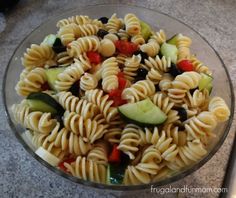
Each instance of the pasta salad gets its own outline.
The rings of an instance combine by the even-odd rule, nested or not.
[[[197,56],[192,54],[190,48],[192,41],[188,36],[178,33],[168,39],[164,30],[154,31],[148,23],[141,20],[134,14],[128,13],[121,19],[114,13],[110,18],[104,17],[93,19],[88,16],[79,15],[60,20],[56,24],[58,31],[54,34],[47,35],[41,44],[32,44],[23,55],[22,60],[23,69],[15,88],[18,94],[24,97],[20,103],[12,105],[12,110],[16,122],[26,128],[24,135],[31,146],[35,149],[35,153],[50,164],[65,172],[81,179],[104,184],[131,185],[146,184],[164,179],[202,159],[207,153],[207,146],[215,135],[214,130],[219,123],[227,121],[231,112],[222,97],[211,96],[213,85],[213,74],[209,67],[200,61]]]

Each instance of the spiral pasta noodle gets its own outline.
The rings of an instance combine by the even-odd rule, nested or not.
[[[161,45],[166,42],[167,38],[166,34],[165,34],[164,30],[160,29],[159,32],[153,32],[151,38],[156,40],[157,41],[159,45]]]
[[[56,26],[60,28],[66,25],[71,24],[82,25],[87,24],[92,22],[92,18],[91,20],[88,16],[82,15],[75,15],[77,16],[68,17],[70,18],[60,20],[58,21]]]
[[[55,83],[55,88],[59,91],[64,91],[69,90],[72,85],[78,80],[80,79],[80,78],[84,73],[86,71],[91,68],[86,65],[81,63],[79,60],[75,59],[75,62],[70,66],[65,69],[62,73],[58,74],[57,79]]]
[[[58,101],[62,106],[65,110],[67,110],[71,112],[74,112],[80,115],[85,119],[91,118],[91,119],[95,117],[99,112],[98,107],[94,104],[84,99],[79,99],[79,98],[72,95],[71,92],[61,92],[59,93],[58,94]]]
[[[34,111],[36,112],[31,112],[25,117],[25,121],[26,127],[34,131],[36,131],[40,133],[44,133],[46,134],[50,133],[55,126],[56,124],[56,120],[51,118],[51,114],[49,113],[43,113],[39,111]]]
[[[186,145],[187,141],[187,135],[186,131],[180,131],[178,126],[176,126],[172,123],[168,124],[164,127],[165,132],[166,130],[167,136],[168,137],[169,137],[173,139],[173,143],[177,145],[178,146],[182,146]]]
[[[64,163],[64,165],[71,174],[76,177],[86,180],[92,181],[94,182],[105,183],[106,179],[106,166],[102,165],[104,164],[99,164],[92,160],[89,160],[85,158],[87,157],[78,156],[75,162],[70,163],[72,164],[66,163]]]
[[[87,157],[88,160],[96,161],[96,163],[101,164],[107,165],[108,161],[107,154],[107,152],[102,146],[96,145],[95,144],[94,148],[91,149],[88,154]]]
[[[204,65],[200,60],[198,60],[196,56],[192,55],[189,60],[190,60],[190,61],[192,64],[195,71],[201,73],[205,73],[211,75],[212,73],[208,67],[209,66]]]
[[[157,174],[157,173],[160,168],[158,164],[162,161],[161,152],[152,145],[145,149],[145,150],[142,155],[140,163],[137,164],[136,167],[139,170],[146,173],[153,175]]]
[[[122,131],[120,127],[119,129],[118,127],[116,128],[108,128],[108,130],[104,136],[104,139],[111,143],[112,144],[119,143],[120,141]]]
[[[94,90],[90,90],[85,92],[85,96],[88,101],[93,103],[97,105],[100,110],[100,111],[104,116],[107,122],[110,122],[116,119],[117,119],[118,113],[117,109],[114,107],[112,107],[113,101],[111,100],[109,100],[109,96],[105,94],[104,93],[102,90],[96,89]]]
[[[72,64],[73,62],[73,58],[69,56],[67,52],[66,51],[64,52],[58,53],[56,57],[56,61],[59,66],[68,66]]]
[[[124,129],[122,132],[119,147],[118,145],[118,149],[122,151],[129,156],[130,159],[134,159],[135,157],[135,153],[139,150],[138,146],[140,143],[139,132],[140,128],[137,126],[133,124],[128,124]]]
[[[109,33],[117,33],[120,28],[121,30],[121,28],[123,25],[122,21],[118,18],[117,18],[116,14],[113,14],[109,19],[107,24],[105,26]]]
[[[209,111],[212,112],[215,116],[217,120],[217,121],[221,122],[225,122],[224,121],[228,120],[230,113],[230,111],[224,100],[220,97],[213,97],[212,99],[211,97],[208,107]]]
[[[186,93],[186,97],[183,100],[188,107],[193,108],[199,107],[200,109],[206,102],[208,105],[209,96],[209,92],[207,90],[199,91],[198,89],[194,91],[192,95],[189,91]]]
[[[140,46],[140,50],[143,52],[147,53],[149,57],[150,56],[153,57],[157,55],[160,49],[160,45],[158,43],[155,39],[149,39],[147,43]]]
[[[102,63],[102,87],[104,91],[109,92],[110,90],[118,88],[118,79],[117,74],[118,74],[120,70],[119,69],[118,64],[116,60],[116,58],[112,57],[113,58],[109,58]]]
[[[171,87],[172,86],[171,83],[173,81],[173,77],[169,74],[168,73],[164,73],[162,76],[162,78],[159,83],[160,84],[158,84],[161,91],[163,92],[167,92]]]
[[[88,51],[97,51],[99,49],[100,43],[98,38],[94,36],[85,36],[87,37],[83,37],[76,39],[78,40],[73,41],[67,46],[67,50],[68,54],[72,57],[78,58],[80,54],[81,54]]]
[[[42,67],[55,65],[55,54],[51,47],[47,45],[43,44],[40,45],[32,44],[30,48],[27,48],[26,53],[24,53],[24,55],[21,60],[22,60],[22,65],[23,65],[27,68],[31,69],[35,67]]]
[[[142,184],[142,183],[146,184],[150,183],[151,179],[150,175],[147,173],[146,173],[143,171],[138,170],[137,167],[133,166],[128,166],[125,172],[124,179],[124,181],[123,181],[125,185],[133,185]]]
[[[137,34],[137,35],[131,37],[131,42],[135,43],[137,45],[141,45],[145,44],[145,40],[141,34]]]
[[[89,73],[83,73],[85,74],[81,77],[80,82],[80,88],[85,91],[94,89],[96,88],[98,84],[98,80],[97,80],[96,76]]]
[[[30,93],[42,91],[42,85],[47,82],[47,79],[45,71],[43,68],[35,68],[26,74],[24,78],[19,81],[16,86],[15,89],[19,95],[24,96],[26,96],[30,94]]]
[[[64,124],[66,128],[76,134],[80,134],[82,136],[84,141],[93,143],[98,139],[99,139],[107,132],[106,127],[107,129],[107,126],[102,124],[98,124],[97,121],[89,119],[85,119],[81,116],[80,115],[75,113],[76,112],[70,112],[66,111],[64,115]]]
[[[170,101],[170,98],[169,97],[164,95],[163,93],[159,92],[155,93],[151,98],[152,102],[156,105],[167,115],[174,105],[174,103]]]
[[[139,81],[132,85],[131,86],[131,87],[124,89],[124,91],[122,93],[122,98],[127,100],[132,103],[139,101],[148,97],[149,96],[153,95],[155,92],[155,87],[152,81],[148,80],[141,80],[143,81]]]
[[[207,135],[210,135],[212,131],[216,126],[217,122],[216,123],[216,119],[213,113],[206,111],[204,111],[202,112],[196,116],[193,117],[186,121],[185,128],[188,134],[188,139],[200,139]]]
[[[140,34],[141,30],[141,26],[138,18],[134,14],[128,13],[130,14],[126,14],[124,18],[125,28],[126,26],[126,32],[131,36],[137,35]]]
[[[180,75],[176,76],[176,78],[172,82],[172,86],[168,91],[168,95],[174,103],[181,103],[186,94],[186,93],[188,90],[196,88],[199,84],[200,78],[201,80],[201,76],[199,73],[192,71],[190,72],[185,72]]]
[[[190,49],[189,49],[192,42],[190,38],[186,36],[184,36],[181,34],[180,33],[177,37],[176,45],[178,49],[178,60],[187,59],[191,58],[190,57]]]
[[[162,73],[163,72],[168,72],[169,69],[171,65],[171,62],[170,57],[167,57],[167,59],[164,55],[161,59],[158,55],[154,58],[150,57],[147,59],[145,59],[145,65],[149,70],[151,69],[155,69]]]
[[[19,104],[14,104],[11,108],[11,109],[13,113],[14,118],[17,123],[23,125],[25,127],[27,127],[26,122],[26,118],[29,114],[31,112],[30,109],[25,100],[24,100]]]
[[[125,61],[123,71],[125,78],[129,80],[129,81],[133,81],[135,76],[136,76],[136,72],[138,69],[140,65],[141,60],[141,56],[140,55],[136,56],[134,55],[130,58],[126,58]]]
[[[75,36],[74,30],[76,27],[76,25],[74,24],[70,24],[66,25],[60,28],[58,32],[58,36],[61,40],[62,44],[65,46],[67,45],[76,39],[76,34]]]

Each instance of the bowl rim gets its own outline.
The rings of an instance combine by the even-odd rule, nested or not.
[[[10,65],[17,51],[24,42],[31,34],[39,29],[46,21],[44,21],[26,35],[22,41],[18,44],[10,58],[4,72],[3,78],[2,89],[2,98],[4,106],[5,114],[9,125],[12,131],[17,139],[30,155],[40,163],[45,166],[54,173],[63,177],[80,185],[84,185],[87,187],[91,187],[102,190],[103,189],[114,191],[125,191],[144,190],[150,188],[151,186],[158,187],[165,185],[168,185],[174,182],[178,181],[191,174],[202,167],[206,163],[210,160],[223,144],[230,130],[233,121],[234,115],[235,101],[233,85],[228,71],[222,59],[219,54],[209,42],[202,35],[189,25],[179,19],[162,12],[156,9],[153,9],[138,5],[134,5],[127,3],[103,3],[99,4],[87,4],[89,5],[79,7],[66,9],[62,14],[56,14],[52,16],[53,17],[46,22],[47,23],[58,17],[62,16],[66,14],[70,11],[79,11],[84,8],[88,9],[91,7],[98,6],[102,7],[107,6],[124,6],[140,8],[146,10],[158,13],[170,18],[181,23],[187,27],[203,39],[214,52],[219,59],[225,71],[226,75],[228,79],[231,96],[231,101],[230,116],[226,127],[224,132],[222,136],[217,143],[207,155],[199,161],[181,172],[181,173],[157,182],[153,182],[148,184],[134,185],[111,185],[92,182],[77,178],[62,171],[52,166],[45,161],[37,155],[35,153],[28,145],[23,139],[20,134],[17,130],[15,125],[12,121],[7,107],[6,89],[6,79]]]

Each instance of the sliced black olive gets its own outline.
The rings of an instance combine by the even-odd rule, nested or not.
[[[101,38],[105,38],[103,37],[109,33],[109,32],[103,29],[99,29],[97,33],[97,36]]]
[[[155,86],[155,90],[156,92],[161,91],[160,86],[159,88],[159,84],[156,84]]]
[[[77,96],[79,96],[79,89],[80,91],[79,85],[79,81],[76,81],[71,87],[69,90],[72,94],[72,95]]]
[[[173,77],[177,77],[175,76],[179,75],[183,73],[178,69],[174,63],[171,63],[171,67],[170,67],[169,72]]]
[[[66,51],[66,47],[64,46],[63,45],[60,38],[56,38],[54,43],[52,47],[52,50],[53,48],[54,52],[59,53],[65,51]]]
[[[145,79],[148,72],[147,70],[143,68],[139,68],[137,71],[137,75],[135,80],[137,81],[142,80],[144,80]]]
[[[183,122],[186,120],[187,120],[187,112],[183,107],[179,107],[175,109],[178,111],[179,118],[180,116],[180,121]]]
[[[107,23],[109,19],[106,17],[102,17],[97,20],[101,21],[104,25],[105,24]]]

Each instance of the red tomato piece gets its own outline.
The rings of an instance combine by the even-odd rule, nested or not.
[[[67,172],[67,170],[65,166],[64,167],[64,163],[69,163],[69,164],[75,161],[75,159],[73,158],[69,158],[59,163],[58,167],[65,172]]]
[[[113,148],[111,153],[108,159],[109,162],[114,163],[120,163],[121,157],[121,151],[117,149],[119,148],[116,148],[119,146],[115,144],[114,146],[113,144]]]
[[[177,63],[177,66],[180,70],[185,71],[193,71],[194,70],[193,65],[189,60],[181,60],[181,61]]]
[[[88,58],[89,58],[90,63],[98,64],[102,61],[102,57],[101,56],[98,52],[90,51],[86,53]]]
[[[135,44],[131,42],[122,40],[119,40],[115,42],[115,45],[119,52],[127,55],[133,54],[134,52],[138,50],[138,45]]]
[[[127,81],[126,80],[125,78],[120,78],[122,77],[118,78],[119,85],[119,89],[123,90],[126,86]]]

